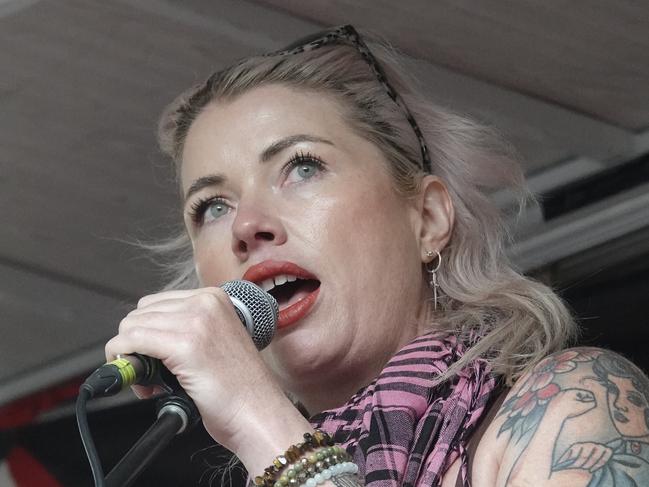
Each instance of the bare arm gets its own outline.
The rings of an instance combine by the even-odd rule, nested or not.
[[[649,381],[645,375],[626,359],[609,351],[581,348],[557,353],[545,359],[519,381],[502,406],[495,421],[498,440],[505,443],[497,484],[503,486],[635,487],[649,484]]]

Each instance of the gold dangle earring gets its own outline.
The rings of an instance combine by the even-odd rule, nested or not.
[[[430,258],[437,254],[438,261],[435,267],[431,268],[432,261],[425,263],[426,270],[429,275],[429,287],[433,290],[434,298],[434,308],[436,312],[438,304],[438,293],[439,285],[437,275],[437,271],[439,270],[441,263],[441,254],[437,251],[427,251],[426,256]]]

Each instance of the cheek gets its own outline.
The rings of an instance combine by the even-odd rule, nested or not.
[[[396,195],[382,195],[376,192],[365,192],[358,201],[354,211],[350,211],[347,221],[350,232],[349,239],[361,242],[367,256],[373,259],[382,259],[374,264],[387,265],[400,259],[409,257],[415,239],[406,208]]]
[[[204,230],[202,234],[193,241],[193,256],[196,269],[201,285],[206,286],[213,286],[235,277],[229,270],[232,266],[230,260],[232,254],[229,241],[221,235],[217,234],[216,231]]]
[[[628,404],[629,414],[634,422],[638,423],[638,427],[645,426],[642,428],[646,428],[645,419],[645,414],[646,408],[629,402]]]
[[[644,411],[639,408],[629,411],[629,416],[631,419],[631,423],[636,430],[639,431],[644,428],[641,426],[645,423],[644,418]]]
[[[367,290],[371,287],[377,296],[382,295],[386,292],[394,293],[398,289],[403,289],[419,271],[417,244],[406,206],[397,196],[378,191],[375,187],[365,191],[351,189],[353,196],[340,201],[330,207],[325,219],[320,226],[321,241],[326,243],[321,247],[326,257],[341,275],[337,276],[337,285],[352,293],[361,289]],[[379,303],[367,303],[374,307]]]
[[[327,230],[331,232],[337,232],[340,237],[349,240],[360,240],[368,243],[377,242],[372,237],[382,237],[389,235],[390,239],[381,239],[393,241],[397,240],[403,233],[393,233],[397,231],[402,232],[409,229],[405,204],[393,193],[391,189],[380,184],[360,184],[350,185],[344,189],[345,196],[334,201],[330,206],[327,218],[331,220],[327,225]]]
[[[649,432],[646,421],[644,411],[639,410],[630,412],[631,413],[626,416],[630,418],[630,422],[624,425],[625,433],[630,436],[643,436],[649,434]]]

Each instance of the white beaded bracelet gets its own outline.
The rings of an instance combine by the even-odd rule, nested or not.
[[[299,486],[302,487],[315,487],[318,485],[323,483],[333,477],[345,474],[358,474],[358,466],[352,462],[343,462],[324,469],[322,472],[316,474],[312,477],[306,480],[307,481]]]

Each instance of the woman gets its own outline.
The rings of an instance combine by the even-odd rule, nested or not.
[[[426,102],[402,73],[395,56],[385,45],[373,44],[371,52],[350,25],[304,39],[280,52],[241,61],[180,97],[164,114],[159,131],[162,148],[177,164],[187,234],[176,241],[177,247],[191,248],[191,258],[168,291],[142,298],[105,349],[109,359],[120,353],[138,352],[162,359],[197,405],[211,437],[235,453],[259,485],[469,485],[546,485],[598,485],[592,470],[610,461],[600,450],[572,448],[580,443],[605,444],[616,436],[608,412],[605,388],[596,381],[585,382],[596,358],[609,352],[579,349],[559,353],[576,329],[564,304],[549,288],[515,272],[504,255],[504,226],[489,194],[507,187],[528,199],[523,175],[508,150],[485,129]],[[257,283],[279,299],[279,328],[271,345],[260,354],[252,345],[219,284],[241,278]],[[348,452],[353,463],[332,467],[346,456],[326,449],[327,438],[313,439],[314,426],[326,432]],[[294,406],[300,403],[310,421]],[[142,397],[153,391],[140,388]]]

